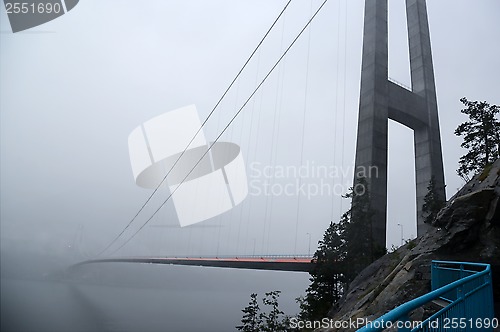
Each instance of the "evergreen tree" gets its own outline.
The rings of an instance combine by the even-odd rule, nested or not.
[[[260,314],[260,318],[263,322],[262,326],[261,331],[269,332],[273,332],[286,331],[288,330],[288,318],[284,317],[284,312],[279,309],[278,299],[281,292],[279,291],[266,292],[263,300],[263,304],[270,307],[269,312]]]
[[[260,331],[260,329],[262,322],[260,310],[257,300],[257,294],[252,292],[250,301],[248,306],[241,311],[244,313],[243,317],[241,321],[242,325],[236,327],[239,331],[250,332],[256,332]]]
[[[500,122],[497,115],[500,111],[500,107],[496,105],[491,105],[485,102],[471,101],[464,97],[459,100],[466,106],[460,111],[469,116],[470,121],[465,122],[458,126],[455,131],[455,135],[460,136],[464,136],[461,146],[469,151],[460,158],[457,172],[459,176],[468,181],[471,173],[475,174],[484,169],[484,167],[493,162],[499,157],[500,143]]]
[[[301,308],[301,312],[300,316],[302,319],[317,320],[325,317],[332,304],[340,299],[345,288],[341,265],[345,258],[345,241],[343,237],[343,233],[344,221],[339,223],[335,223],[331,222],[329,227],[324,234],[323,240],[319,241],[319,246],[313,257],[315,263],[315,267],[310,273],[310,279],[311,283],[306,291],[306,296],[298,301]],[[347,218],[345,213],[343,219]]]
[[[306,292],[305,297],[297,299],[301,309],[300,319],[317,320],[326,316],[332,305],[342,297],[350,281],[365,267],[385,253],[385,248],[377,248],[374,244],[372,237],[372,230],[371,217],[373,212],[370,206],[370,199],[367,180],[361,177],[344,197],[352,199],[351,208],[343,214],[339,223],[331,222],[329,227],[326,231],[313,258],[315,265],[310,278],[311,283]]]
[[[445,202],[441,197],[438,192],[438,188],[434,177],[432,177],[427,188],[428,192],[424,198],[424,204],[422,208],[422,212],[424,217],[424,222],[430,224],[436,217],[438,213],[443,207]]]
[[[236,327],[239,331],[250,332],[284,332],[293,331],[290,327],[290,320],[279,307],[278,299],[281,292],[278,291],[265,292],[265,297],[262,300],[264,306],[270,309],[261,312],[257,299],[257,294],[252,292],[249,305],[242,310],[244,314],[241,321],[242,325]]]
[[[373,238],[372,216],[374,212],[370,204],[370,195],[369,184],[366,178],[361,177],[356,180],[355,186],[344,197],[352,199],[350,210],[346,212],[344,237],[346,244],[346,260],[345,273],[348,282],[352,281],[365,267],[386,253],[385,248],[380,248],[374,243]]]

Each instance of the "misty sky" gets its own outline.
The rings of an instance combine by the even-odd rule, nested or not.
[[[0,60],[1,162],[1,255],[23,253],[75,259],[92,256],[101,250],[122,230],[152,192],[135,185],[130,165],[127,142],[128,136],[135,127],[155,116],[191,104],[196,104],[201,119],[205,119],[286,2],[264,0],[114,1],[82,0],[71,12],[51,22],[24,32],[12,34],[5,11],[1,9]],[[240,145],[249,177],[257,187],[270,178],[255,175],[265,167],[312,165],[350,169],[354,161],[361,61],[363,0],[330,0],[288,55],[221,139]],[[312,198],[256,195],[251,193],[240,206],[220,216],[190,227],[179,228],[172,201],[132,240],[114,255],[183,255],[308,253],[310,233],[312,252],[331,219],[337,221],[350,204],[336,195],[316,195]],[[464,152],[452,131],[467,118],[460,113],[460,97],[499,104],[500,4],[498,0],[428,1],[428,7],[448,198],[463,184],[455,172],[459,158]],[[208,140],[213,140],[243,103],[321,2],[294,1],[239,80],[207,123],[205,133]],[[408,128],[390,122],[388,226],[388,246],[401,243],[399,223],[404,224],[404,239],[416,236],[412,132]],[[389,13],[390,41],[389,77],[410,86],[405,17],[403,1],[391,0]],[[162,189],[124,235],[124,241],[142,224],[169,194]],[[323,179],[329,183],[349,186],[353,175],[349,173],[346,177]],[[275,183],[295,183],[297,178],[274,179]],[[319,178],[307,178],[304,183],[318,183]]]

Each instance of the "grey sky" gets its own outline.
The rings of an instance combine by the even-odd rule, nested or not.
[[[128,154],[127,137],[136,126],[157,115],[190,104],[196,104],[201,118],[205,118],[283,6],[285,1],[121,1],[82,1],[71,12],[53,21],[23,33],[11,34],[4,9],[1,13],[0,57],[1,161],[1,252],[24,251],[59,257],[71,252],[69,246],[77,243],[83,255],[93,255],[107,244],[128,222],[151,192],[134,185]],[[363,0],[339,1],[330,0],[313,23],[311,32],[305,33],[278,69],[222,138],[240,145],[251,177],[250,165],[300,165],[300,161],[345,168],[353,166],[361,58]],[[332,217],[336,220],[349,203],[330,196],[301,197],[298,224],[296,229],[297,196],[267,198],[261,195],[248,197],[241,206],[221,216],[192,227],[180,229],[170,201],[144,230],[117,254],[194,254],[307,253],[310,232],[313,250]],[[462,183],[455,173],[458,159],[463,152],[453,131],[465,118],[459,113],[461,96],[499,104],[499,24],[500,3],[496,0],[466,1],[428,1],[448,198]],[[204,133],[213,140],[306,21],[311,11],[310,1],[295,1],[258,55],[208,123]],[[396,223],[403,222],[405,239],[415,235],[414,212],[412,137],[410,130],[396,124],[390,124],[390,154],[388,246],[400,243],[400,230]],[[409,85],[403,0],[390,2],[390,77]],[[136,230],[168,194],[163,190],[129,230]],[[303,107],[306,111],[304,151],[301,158]],[[314,0],[311,5],[314,10],[321,2]],[[277,148],[272,158],[273,142]]]

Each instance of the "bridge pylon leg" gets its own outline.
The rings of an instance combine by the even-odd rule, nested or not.
[[[414,130],[417,218],[417,235],[423,234],[426,230],[422,209],[429,182],[434,178],[439,195],[445,201],[444,176],[438,114],[426,4],[425,0],[406,0],[408,33],[412,87],[411,91],[389,80],[388,75],[388,7],[387,0],[365,0],[365,9],[362,64],[355,169],[355,183],[359,174],[368,174],[367,181],[371,198],[371,207],[374,212],[372,220],[372,233],[375,245],[386,247],[388,126],[389,118]],[[378,172],[367,172],[374,167]]]

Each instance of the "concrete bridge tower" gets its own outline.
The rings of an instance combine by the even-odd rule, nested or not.
[[[375,213],[372,220],[374,244],[386,247],[387,185],[388,120],[391,119],[413,129],[414,135],[417,211],[417,234],[421,235],[426,229],[427,225],[423,223],[422,208],[430,179],[434,178],[441,197],[445,200],[444,175],[437,105],[426,4],[425,0],[406,0],[406,5],[412,90],[410,91],[388,80],[388,7],[387,0],[365,0],[365,8],[362,65],[356,157],[356,169],[377,166],[379,175],[367,178],[371,197],[371,206]]]

